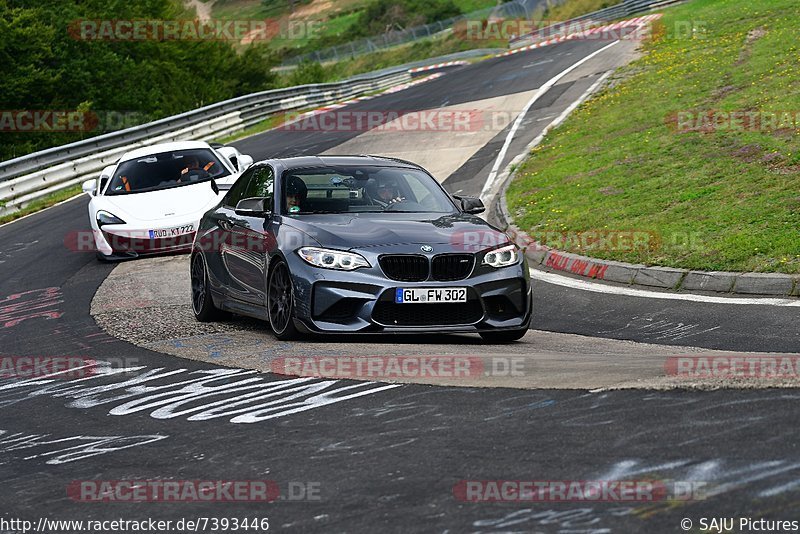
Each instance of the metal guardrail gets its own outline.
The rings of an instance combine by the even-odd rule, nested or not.
[[[547,2],[559,4],[566,0],[511,0],[498,5],[427,24],[404,29],[388,31],[382,34],[369,37],[287,58],[283,63],[283,67],[294,66],[306,61],[323,63],[340,61],[346,59],[350,59],[423,39],[434,37],[452,29],[456,23],[465,20],[482,20],[490,17],[499,18],[527,18],[532,16],[537,10],[541,11]]]
[[[31,201],[56,191],[64,189],[94,176],[107,165],[114,163],[123,153],[144,145],[162,142],[197,139],[208,140],[225,136],[247,128],[277,113],[329,104],[379,90],[408,81],[411,77],[406,67],[359,76],[342,82],[307,85],[250,94],[142,125],[30,154],[0,163],[0,215],[13,211]],[[607,21],[625,17],[648,10],[685,1],[681,0],[624,0],[621,4],[567,21],[563,24],[588,20]],[[524,41],[534,39],[537,32],[513,39],[512,47],[524,46]]]
[[[22,156],[0,163],[0,214],[12,212],[34,199],[71,186],[94,176],[105,166],[113,163],[124,153],[136,147],[162,142],[193,139],[208,140],[225,136],[247,128],[277,113],[329,104],[355,97],[403,83],[412,79],[407,69],[397,69],[359,76],[341,82],[322,84],[313,84],[250,94],[142,125]]]
[[[621,3],[556,24],[538,30],[533,32],[510,39],[509,44],[512,49],[536,43],[540,39],[546,39],[559,36],[565,33],[570,33],[587,29],[587,20],[590,24],[599,24],[623,18],[665,6],[683,2],[686,0],[623,0]]]

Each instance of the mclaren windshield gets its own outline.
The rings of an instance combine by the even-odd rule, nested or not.
[[[457,214],[455,204],[431,176],[420,170],[407,168],[371,166],[332,166],[286,170],[283,174],[282,190],[284,194],[282,210],[283,214],[296,215],[326,213],[371,213],[387,212]]]
[[[177,187],[224,177],[231,174],[213,151],[206,149],[190,149],[186,150],[155,154],[123,162],[118,167],[106,191],[105,195],[119,195],[153,191]]]

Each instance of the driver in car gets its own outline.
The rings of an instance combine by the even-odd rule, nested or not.
[[[405,197],[401,196],[397,182],[391,179],[383,180],[378,182],[375,187],[376,197],[378,197],[373,199],[384,206],[390,206],[388,205],[406,201]]]
[[[178,181],[179,182],[187,180],[204,178],[210,176],[210,169],[214,166],[214,162],[208,162],[205,166],[201,167],[199,158],[193,155],[187,156],[186,166],[181,171]]]

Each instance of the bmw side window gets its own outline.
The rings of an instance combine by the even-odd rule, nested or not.
[[[262,168],[257,168],[255,169],[250,169],[243,174],[236,182],[224,198],[223,205],[230,208],[235,208],[239,201],[243,198],[247,198],[245,194],[249,184],[255,172]]]
[[[242,198],[264,197],[269,199],[267,205],[271,207],[274,196],[274,172],[270,166],[264,166],[255,170],[252,179],[249,183],[245,194]]]

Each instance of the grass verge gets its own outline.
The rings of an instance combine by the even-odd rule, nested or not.
[[[80,184],[54,193],[32,202],[20,210],[6,215],[0,216],[0,225],[4,224],[52,206],[63,201],[80,194],[82,190]]]
[[[645,46],[645,56],[619,72],[622,79],[580,107],[562,127],[552,132],[521,167],[508,192],[509,210],[520,227],[564,250],[607,259],[692,269],[800,273],[800,192],[797,185],[800,172],[800,68],[796,30],[800,18],[797,0],[754,2],[747,0],[695,0],[667,11]],[[643,246],[593,246],[585,240],[561,238],[597,229],[650,232],[656,239]],[[709,117],[714,113],[753,112],[757,120],[729,121],[730,115],[720,115],[715,127],[709,127]]]
[[[334,63],[323,67],[326,81],[333,81],[390,67],[469,50],[480,48],[507,48],[508,44],[506,40],[487,40],[481,41],[464,39],[452,34],[443,37],[420,40],[412,43]]]

